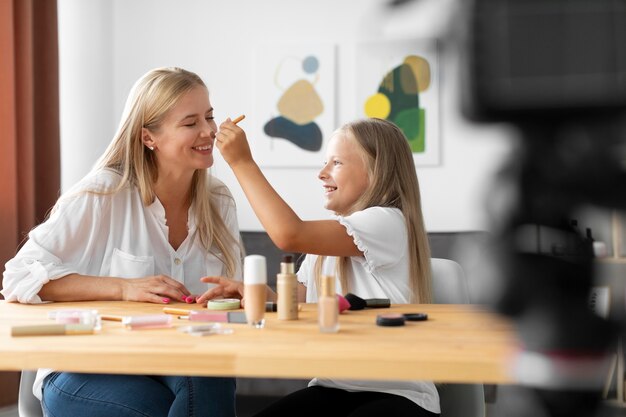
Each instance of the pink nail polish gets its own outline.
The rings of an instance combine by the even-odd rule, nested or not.
[[[195,301],[193,297],[192,296],[188,296],[188,298],[187,296],[185,300],[186,302],[186,303],[190,304],[194,302]]]
[[[165,303],[169,303],[170,301],[170,299],[165,297],[161,299],[163,300],[162,301]]]

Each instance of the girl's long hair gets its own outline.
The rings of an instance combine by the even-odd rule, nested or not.
[[[431,254],[422,214],[419,184],[411,150],[404,134],[395,124],[382,119],[370,118],[349,123],[338,129],[337,133],[353,138],[362,152],[367,166],[370,184],[366,191],[354,204],[348,214],[371,207],[392,207],[400,209],[404,216],[408,234],[409,282],[412,293],[410,298],[412,303],[432,303],[432,289],[430,260]],[[339,257],[335,267],[344,293],[349,292],[346,273],[348,264],[348,257]],[[323,257],[319,256],[315,269],[317,278],[321,275]]]
[[[182,96],[197,86],[207,87],[200,77],[194,73],[180,68],[154,68],[137,81],[129,94],[118,129],[112,141],[104,153],[94,166],[93,170],[110,169],[120,174],[122,178],[117,186],[109,190],[89,190],[98,194],[111,194],[129,186],[136,186],[145,205],[151,205],[156,197],[154,186],[159,174],[154,154],[142,143],[142,128],[153,130],[158,129],[168,111],[174,107]],[[218,201],[226,196],[232,199],[225,186],[213,178],[207,170],[196,170],[193,175],[190,193],[190,198],[196,217],[196,222],[200,241],[204,248],[218,257],[225,264],[227,276],[234,277],[241,259],[236,256],[234,247],[240,246],[239,237],[232,236],[221,217]]]

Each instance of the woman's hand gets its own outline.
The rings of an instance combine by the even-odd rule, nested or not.
[[[244,289],[244,285],[242,281],[237,281],[222,277],[210,276],[201,278],[201,281],[207,283],[216,284],[216,286],[210,289],[196,299],[196,302],[201,304],[205,303],[214,298],[237,298],[243,301]]]
[[[190,293],[183,284],[165,275],[158,275],[143,278],[129,279],[121,279],[122,291],[122,300],[127,301],[133,301],[148,302],[162,304],[168,304],[170,300],[183,301]]]
[[[253,160],[245,132],[228,118],[223,122],[221,124],[216,137],[216,145],[226,162],[232,167],[243,162],[249,162]]]

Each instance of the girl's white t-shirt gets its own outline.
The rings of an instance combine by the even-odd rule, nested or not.
[[[226,276],[226,270],[218,250],[206,251],[199,240],[193,208],[188,212],[188,236],[176,250],[170,245],[164,207],[157,198],[150,206],[144,206],[137,187],[126,187],[113,194],[93,194],[84,190],[109,190],[120,182],[121,176],[112,170],[105,169],[89,175],[71,189],[50,218],[30,232],[28,240],[13,259],[5,265],[2,294],[7,301],[26,303],[42,303],[38,293],[47,282],[73,273],[95,276],[110,276],[130,279],[162,274],[181,282],[194,294],[203,294],[211,285],[201,282],[200,278],[206,276]],[[212,177],[219,191],[218,210],[228,230],[235,239],[240,239],[235,204],[227,188]],[[32,389],[36,397],[41,398],[42,381],[52,370],[40,369]],[[235,241],[232,248],[237,260],[241,259],[240,246]],[[234,278],[240,281],[242,276],[241,265],[237,262],[237,270]]]
[[[394,304],[406,304],[410,302],[408,239],[404,216],[398,208],[372,207],[346,216],[334,216],[344,227],[364,256],[349,257],[347,282],[350,292],[362,298],[388,298]],[[315,378],[310,382],[309,386],[317,385],[351,391],[372,391],[389,393],[405,397],[432,413],[440,413],[439,396],[433,381],[408,381],[342,380]],[[318,255],[307,255],[297,273],[298,281],[306,286],[306,302],[317,302],[318,296],[315,281],[314,268]],[[334,257],[327,257],[322,268],[325,271],[334,271]],[[337,293],[343,293],[339,281],[336,280]]]

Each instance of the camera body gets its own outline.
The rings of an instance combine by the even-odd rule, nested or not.
[[[626,106],[626,4],[619,0],[475,0],[467,2],[465,43],[464,47],[465,61],[464,72],[463,109],[468,118],[478,121],[514,121],[601,115],[623,111]]]

